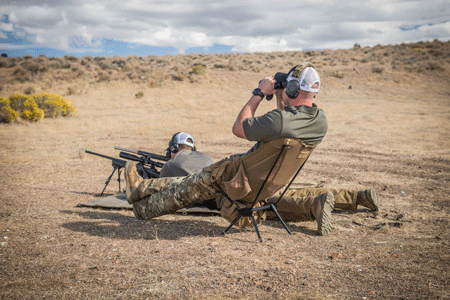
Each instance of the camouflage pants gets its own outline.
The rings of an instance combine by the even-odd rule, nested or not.
[[[211,173],[202,171],[185,177],[152,178],[143,180],[138,189],[141,200],[137,202],[133,203],[133,211],[136,217],[140,219],[149,219],[163,215],[173,213],[182,208],[188,207],[200,201],[215,199],[221,211],[221,215],[231,222],[237,215],[237,209],[226,200],[218,190],[213,185],[211,178]],[[281,216],[287,221],[304,221],[315,220],[311,214],[311,208],[314,202],[315,197],[330,190],[335,195],[335,208],[349,210],[356,210],[356,201],[357,191],[342,190],[321,188],[291,188],[285,194],[278,204],[277,208]],[[247,226],[252,224],[248,218],[243,218],[235,225],[240,226]],[[273,202],[277,200],[279,195],[275,194],[266,201]],[[255,216],[258,222],[266,217],[259,214]],[[273,217],[272,213],[268,213],[268,218]],[[243,207],[249,203],[240,203]],[[261,205],[257,202],[256,207]]]
[[[211,173],[202,171],[183,177],[177,177],[155,178],[145,179],[138,187],[139,193],[141,200],[137,202],[133,203],[133,211],[136,217],[140,219],[149,219],[163,215],[173,213],[182,208],[188,207],[200,201],[214,199],[221,194],[213,186],[211,179]]]
[[[157,217],[163,215],[173,213],[182,208],[188,207],[198,202],[206,200],[215,200],[220,210],[221,216],[231,222],[238,214],[236,206],[231,204],[213,185],[210,172],[201,171],[197,173],[182,177],[152,178],[143,180],[138,186],[139,196],[141,200],[133,203],[133,211],[136,218],[145,220]],[[252,220],[248,217],[243,217],[235,224],[242,227],[252,225]],[[254,217],[257,222],[265,218],[264,212],[257,212]],[[244,203],[237,201],[241,207],[252,205],[250,203]],[[255,207],[259,207],[262,203],[256,203]]]
[[[334,208],[338,209],[356,211],[357,205],[356,199],[358,191],[333,189],[321,188],[298,188],[300,189],[290,188],[286,192],[282,199],[278,202],[277,209],[283,219],[287,221],[312,221],[314,218],[311,213],[311,209],[314,204],[314,199],[318,196],[328,191],[330,191],[335,196],[335,204]],[[280,194],[277,193],[266,201],[273,202],[277,201]],[[276,214],[270,213],[266,214],[268,218],[274,218]]]

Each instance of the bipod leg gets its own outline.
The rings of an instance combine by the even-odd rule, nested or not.
[[[121,169],[123,168],[119,167],[118,170],[118,179],[117,179],[119,187],[119,193],[123,191],[121,191],[120,179],[121,171],[122,171]]]
[[[113,175],[117,168],[118,170],[120,167],[113,165],[114,168],[112,173],[111,174],[107,179],[105,183],[105,186],[100,195],[101,196],[102,196],[111,179]]]
[[[292,235],[291,231],[289,229],[282,218],[281,217],[278,212],[274,204],[272,203],[269,204],[273,211],[274,211],[278,218],[281,222],[284,227],[290,235]]]
[[[259,241],[262,242],[262,240],[257,224],[253,213],[252,211],[251,218],[256,231]]]

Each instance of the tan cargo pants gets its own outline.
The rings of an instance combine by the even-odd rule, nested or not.
[[[335,204],[334,208],[338,209],[356,211],[357,207],[357,191],[333,189],[321,188],[316,188],[292,188],[288,189],[283,197],[279,202],[277,206],[277,209],[281,217],[286,221],[313,221],[314,219],[311,213],[311,209],[314,203],[314,199],[318,196],[329,191],[335,196]],[[266,200],[269,202],[273,202],[277,201],[281,193],[278,193]],[[276,217],[274,213],[271,212],[267,214],[268,219]]]

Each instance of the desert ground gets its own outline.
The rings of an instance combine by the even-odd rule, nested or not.
[[[125,57],[0,57],[0,97],[7,97],[13,93],[57,93],[70,100],[78,112],[76,117],[46,118],[37,122],[21,120],[0,124],[0,299],[450,299],[450,42],[427,42],[346,49],[270,53]],[[119,158],[114,146],[163,154],[171,135],[179,131],[188,131],[196,140],[197,148],[217,161],[232,154],[246,152],[253,144],[232,135],[231,126],[259,80],[280,71],[284,72],[305,61],[313,63],[321,75],[322,86],[315,102],[327,115],[329,127],[326,137],[313,153],[296,181],[321,182],[328,188],[377,189],[381,202],[380,211],[374,212],[360,207],[357,212],[333,212],[334,228],[329,236],[318,236],[315,222],[287,223],[294,234],[289,235],[278,222],[268,220],[260,227],[263,243],[259,242],[253,228],[233,228],[223,237],[219,233],[229,225],[221,216],[172,214],[146,221],[136,220],[132,211],[76,207],[80,203],[98,199],[112,168],[108,160],[83,153],[85,149]],[[275,108],[275,102],[264,100],[257,111],[257,116]],[[116,174],[104,193],[111,196],[119,191]],[[199,63],[206,72],[192,72]],[[122,176],[121,187],[126,186]]]

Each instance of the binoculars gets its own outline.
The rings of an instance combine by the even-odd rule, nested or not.
[[[287,82],[279,82],[277,81],[274,85],[274,89],[282,89],[286,88],[287,84]],[[273,94],[269,95],[267,95],[266,98],[269,102],[273,97]]]

